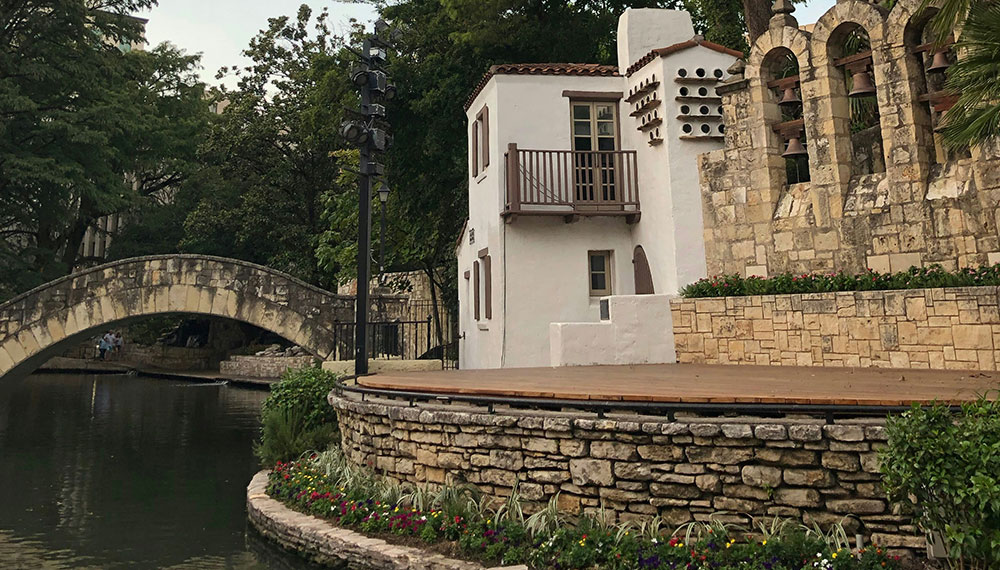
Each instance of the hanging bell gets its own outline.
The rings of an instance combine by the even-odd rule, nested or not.
[[[789,86],[784,89],[783,95],[781,99],[778,103],[781,106],[793,106],[801,104],[801,99],[797,95],[793,87]]]
[[[950,65],[948,58],[948,54],[947,50],[942,50],[934,53],[932,62],[927,71],[935,73],[944,72]]]
[[[866,70],[861,70],[853,73],[852,80],[853,87],[848,95],[852,98],[856,98],[872,96],[876,94],[876,90],[869,74]]]
[[[789,139],[785,151],[780,155],[784,158],[797,158],[807,156],[807,149],[802,145],[800,136],[796,135]]]

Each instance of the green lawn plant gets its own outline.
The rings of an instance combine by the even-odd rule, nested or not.
[[[887,496],[914,514],[919,525],[926,530],[941,533],[949,550],[951,567],[960,570],[980,570],[1000,568],[1000,402],[984,399],[964,405],[957,413],[944,406],[918,407],[888,421],[888,446],[880,455]]]
[[[306,367],[298,369],[289,369],[280,380],[272,386],[270,395],[263,402],[261,416],[261,439],[255,447],[255,452],[264,467],[269,467],[280,461],[290,461],[309,451],[323,451],[339,439],[336,414],[326,398],[337,382],[336,375],[316,367]]]
[[[891,290],[948,287],[959,287],[1000,285],[1000,264],[975,268],[968,267],[955,271],[948,271],[936,264],[925,267],[912,267],[905,271],[886,273],[871,270],[858,274],[840,272],[824,274],[799,274],[785,273],[769,277],[753,276],[743,277],[737,274],[716,276],[701,279],[681,289],[681,296],[689,298],[758,295],[792,294],[851,291]]]
[[[491,504],[474,486],[467,484],[412,488],[375,475],[370,469],[359,467],[347,460],[337,448],[326,452],[275,465],[269,476],[267,493],[292,508],[386,540],[421,541],[428,544],[449,544],[464,557],[482,562],[485,566],[525,564],[533,569],[672,570],[899,570],[899,559],[877,546],[856,550],[830,543],[828,538],[838,533],[813,533],[791,520],[759,521],[752,527],[718,521],[690,523],[671,532],[659,517],[645,523],[615,522],[605,509],[572,518],[558,511],[559,495],[528,517],[517,490]]]

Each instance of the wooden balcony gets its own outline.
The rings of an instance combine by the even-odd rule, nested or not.
[[[502,215],[508,222],[519,216],[562,216],[568,224],[582,216],[623,216],[628,224],[638,222],[640,215],[636,151],[584,151],[519,149],[513,142],[505,154],[507,201]]]

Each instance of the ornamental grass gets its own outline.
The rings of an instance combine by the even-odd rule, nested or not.
[[[370,535],[432,545],[449,542],[461,556],[490,565],[526,564],[533,569],[592,569],[627,570],[647,569],[722,570],[899,570],[899,558],[876,546],[852,550],[843,527],[836,525],[827,533],[785,520],[775,520],[749,527],[718,522],[690,523],[670,532],[658,517],[641,524],[630,523],[611,524],[603,512],[571,520],[558,513],[556,495],[543,510],[525,518],[517,489],[496,507],[472,485],[447,486],[437,490],[406,488],[349,464],[337,450],[286,463],[277,463],[269,476],[267,494],[294,509]]]
[[[770,277],[750,276],[744,278],[737,274],[712,276],[688,285],[681,290],[681,297],[692,298],[735,296],[792,294],[852,291],[891,290],[950,287],[987,286],[1000,285],[1000,264],[975,268],[966,267],[954,272],[945,270],[942,266],[936,264],[925,267],[912,267],[908,270],[894,273],[882,273],[871,270],[858,274],[850,274],[843,272],[824,274],[798,274],[786,273]]]

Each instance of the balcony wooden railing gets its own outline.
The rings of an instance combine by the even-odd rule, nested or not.
[[[638,177],[636,151],[579,151],[518,149],[516,144],[511,143],[505,155],[506,166],[507,202],[503,215],[509,220],[518,215],[562,215],[570,222],[581,216],[624,216],[629,224],[639,220]]]

